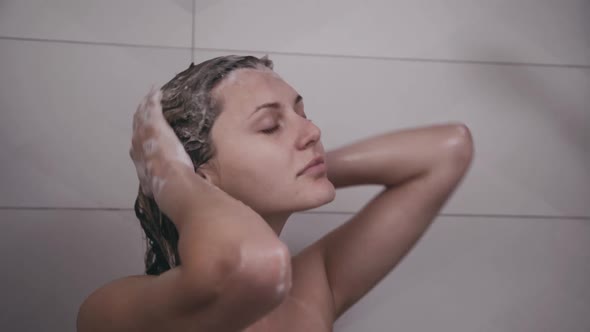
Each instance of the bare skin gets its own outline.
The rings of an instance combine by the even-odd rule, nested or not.
[[[272,232],[272,238],[264,228],[255,236],[269,243],[278,238],[290,214],[319,206],[334,200],[334,189],[365,184],[383,185],[383,190],[350,219],[290,259],[290,263],[277,271],[283,283],[276,283],[278,300],[249,324],[235,331],[258,332],[283,331],[302,331],[319,332],[332,331],[334,322],[365,295],[395,267],[419,240],[466,174],[473,158],[473,142],[468,128],[462,124],[452,123],[395,131],[367,138],[325,153],[321,144],[319,129],[305,118],[302,102],[296,91],[274,73],[263,70],[239,70],[235,78],[221,84],[215,91],[225,102],[223,111],[213,128],[212,136],[221,154],[200,170],[197,177],[206,181],[195,181],[172,135],[159,135],[160,156],[156,157],[148,143],[147,152],[144,145],[149,135],[135,138],[134,146],[144,147],[143,155],[132,153],[143,188],[152,193],[161,208],[170,210],[181,234],[190,232],[191,202],[182,199],[185,192],[205,189],[206,193],[231,196],[230,205],[261,217]],[[295,175],[315,155],[324,156],[328,171],[322,173]],[[144,102],[142,110],[157,110],[158,94],[151,93],[152,102]],[[146,163],[146,155],[152,156],[151,172],[141,173],[141,162]],[[149,276],[135,276],[126,278],[136,284],[159,277]],[[257,106],[268,103],[275,104],[251,115]],[[259,132],[274,127],[279,128],[269,134]],[[242,255],[255,255],[258,251],[253,250]],[[179,174],[185,174],[175,180],[171,174]],[[140,113],[135,119],[146,119]]]
[[[321,332],[332,331],[333,323],[365,295],[395,267],[419,240],[445,203],[457,187],[468,170],[473,157],[473,144],[470,132],[465,126],[457,124],[444,124],[397,131],[369,138],[340,148],[327,153],[328,177],[337,189],[362,184],[384,184],[384,190],[365,205],[363,209],[349,220],[314,243],[293,258],[293,289],[285,302],[261,321],[251,326],[247,332],[294,331],[308,331]]]

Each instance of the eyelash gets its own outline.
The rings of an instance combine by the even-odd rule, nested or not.
[[[263,133],[267,134],[271,134],[275,132],[275,131],[279,129],[277,128],[279,127],[278,125],[268,129],[262,130]]]
[[[271,128],[260,131],[262,132],[268,135],[269,135],[275,132],[279,129],[280,126],[278,125],[275,126]],[[312,122],[312,120],[306,117],[305,118],[305,119],[311,122]]]

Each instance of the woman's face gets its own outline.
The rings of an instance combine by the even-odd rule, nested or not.
[[[263,216],[309,209],[331,202],[335,196],[335,188],[327,177],[326,172],[297,174],[317,155],[324,157],[324,149],[320,140],[321,130],[306,118],[303,101],[297,92],[274,72],[268,69],[240,69],[234,71],[213,90],[214,97],[221,102],[222,110],[211,130],[212,140],[217,153],[212,160],[216,166],[207,172],[214,183],[230,195],[246,204]]]

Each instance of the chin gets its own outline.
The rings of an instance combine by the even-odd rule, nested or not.
[[[336,195],[335,188],[331,182],[326,178],[323,179],[318,179],[311,184],[308,183],[301,187],[295,192],[289,190],[278,195],[274,194],[265,197],[262,204],[263,208],[256,209],[258,211],[264,211],[265,214],[274,214],[288,212],[290,213],[304,211],[316,208],[334,201]],[[273,207],[269,212],[268,207]]]
[[[309,193],[306,197],[307,203],[305,210],[310,209],[316,208],[329,203],[335,199],[336,194],[335,189],[332,183],[326,179],[324,184],[323,182],[321,186],[317,186],[313,188],[310,188]]]

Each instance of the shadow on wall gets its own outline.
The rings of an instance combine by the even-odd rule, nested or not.
[[[516,66],[511,70],[511,64],[501,69],[499,74],[486,77],[482,77],[478,79],[491,83],[493,88],[502,92],[495,95],[507,95],[519,101],[518,105],[528,105],[527,109],[522,112],[532,110],[531,119],[542,117],[546,119],[545,123],[551,123],[556,127],[563,138],[570,144],[582,151],[585,147],[584,142],[590,142],[590,112],[584,111],[590,104],[590,94],[585,95],[581,104],[574,104],[574,101],[579,100],[578,90],[571,88],[578,85],[590,86],[590,69],[570,68],[559,66]],[[514,56],[500,53],[496,51],[486,53],[488,57],[497,58],[518,58]],[[570,74],[566,76],[556,75],[552,77],[545,74],[555,72],[562,73],[567,70],[571,70]],[[571,80],[563,81],[564,76]],[[587,26],[590,34],[590,22]],[[548,80],[548,76],[553,78]],[[500,112],[505,110],[496,110]]]
[[[196,6],[198,6],[202,3],[210,4],[214,2],[215,1],[210,0],[206,1],[186,0],[174,0],[173,2],[175,3],[181,8],[188,12],[192,13],[193,9],[193,2],[196,1]]]

